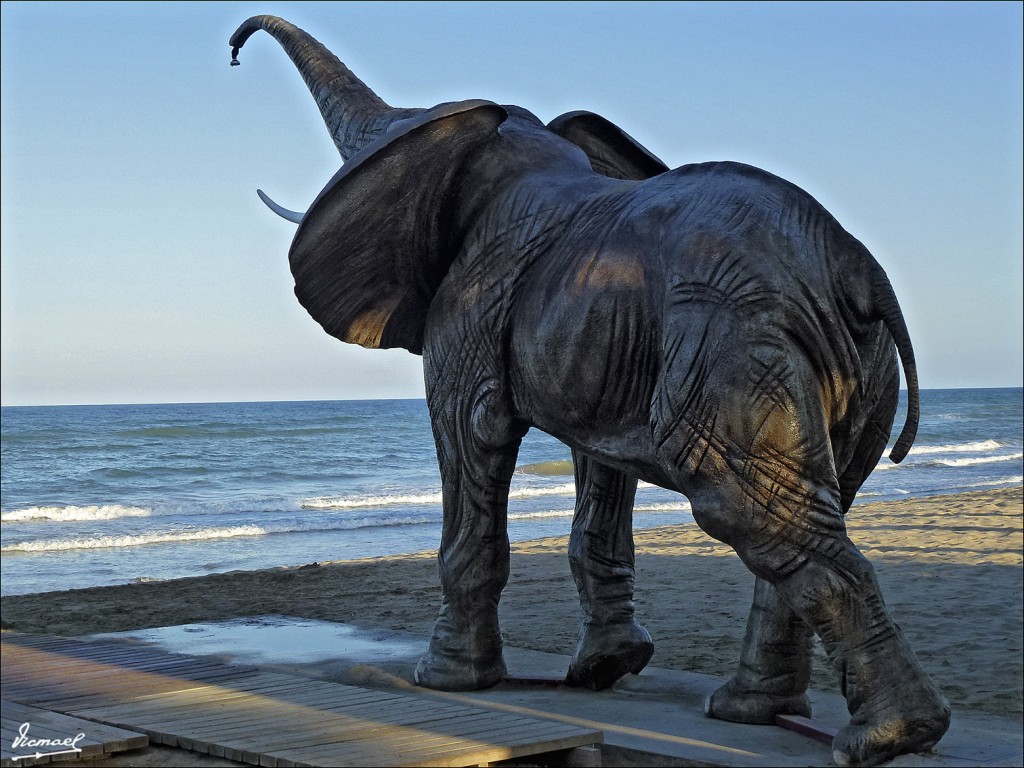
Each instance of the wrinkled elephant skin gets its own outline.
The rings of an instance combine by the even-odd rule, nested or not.
[[[260,16],[247,20],[231,38],[234,56],[252,33],[263,28],[282,44],[314,95],[345,164],[304,214],[283,214],[300,221],[289,254],[298,300],[330,335],[369,348],[401,347],[423,356],[427,396],[443,486],[443,529],[438,561],[444,600],[426,653],[415,671],[419,685],[451,690],[487,688],[505,675],[497,604],[508,577],[507,502],[520,440],[534,426],[571,446],[578,494],[568,554],[582,609],[580,637],[565,680],[572,685],[601,689],[648,664],[652,638],[634,619],[632,509],[638,478],[685,494],[701,529],[733,548],[757,579],[738,673],[707,700],[707,715],[747,723],[770,723],[778,713],[811,714],[807,695],[813,635],[818,635],[841,681],[852,719],[834,740],[834,759],[843,765],[870,765],[934,745],[949,726],[949,707],[923,671],[884,605],[873,569],[847,537],[843,516],[888,443],[898,397],[900,359],[908,384],[908,415],[890,456],[902,461],[915,437],[919,408],[916,366],[907,329],[888,278],[869,252],[805,191],[760,169],[727,161],[668,168],[622,130],[591,112],[568,113],[545,125],[525,109],[482,101],[447,103],[427,110],[390,108],[315,39],[279,18]]]

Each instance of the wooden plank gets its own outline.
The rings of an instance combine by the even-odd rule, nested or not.
[[[73,710],[69,710],[69,714],[89,718],[108,712],[115,715],[124,712],[138,711],[143,705],[151,705],[158,706],[165,701],[170,706],[189,706],[251,695],[254,685],[264,695],[278,696],[293,690],[297,691],[306,688],[305,683],[290,677],[286,682],[266,682],[257,677],[255,680],[244,678],[237,681],[231,680],[221,685],[206,685],[148,694],[119,697],[119,701]]]
[[[0,705],[0,718],[2,722],[3,764],[12,766],[30,764],[21,757],[30,754],[61,751],[61,747],[48,748],[40,747],[14,749],[15,738],[24,733],[29,739],[59,741],[74,739],[74,746],[80,751],[74,754],[54,755],[50,758],[59,760],[96,758],[106,754],[144,747],[150,742],[145,735],[87,721],[5,700]],[[84,734],[84,738],[76,739],[77,734]],[[27,722],[28,728],[23,730]]]
[[[235,759],[252,759],[253,755],[276,745],[283,749],[305,744],[317,744],[333,741],[351,741],[363,738],[385,738],[390,742],[395,740],[395,729],[383,732],[384,723],[359,723],[358,728],[354,730],[346,725],[339,733],[322,721],[317,724],[312,733],[292,733],[287,743],[281,743],[281,739],[274,735],[264,740],[254,738],[253,729],[260,730],[254,722],[241,723],[234,733],[217,733],[218,744],[205,745],[204,751]],[[478,711],[476,716],[486,720],[472,731],[493,732],[495,721],[494,713]],[[510,726],[518,726],[523,718],[506,718],[506,722],[498,724],[499,730],[507,734]],[[409,739],[414,742],[423,742],[424,732],[421,727],[408,732]],[[544,727],[558,731],[560,735],[567,730],[580,730],[558,723],[549,723]],[[437,713],[438,721],[442,723],[454,714],[463,714],[466,708],[459,707],[457,713]],[[414,726],[422,726],[424,722],[423,716],[414,716],[411,721]],[[462,721],[462,729],[467,730],[473,723],[468,719]],[[372,754],[379,756],[380,748],[379,744],[372,748]],[[590,737],[582,743],[593,743],[595,739]],[[520,737],[524,731],[522,727],[517,727]],[[451,738],[445,738],[446,743],[452,743]],[[330,751],[337,752],[336,747],[330,747]],[[204,746],[194,743],[192,748]],[[297,725],[303,725],[303,721],[297,721]],[[292,727],[293,723],[289,722],[286,727]],[[277,721],[272,721],[270,725],[275,725]],[[403,721],[410,721],[407,716]],[[435,722],[428,726],[436,726]]]
[[[32,647],[64,644],[68,642],[67,638],[50,635],[35,635],[23,633],[11,633],[5,635],[5,643]]]
[[[354,741],[368,737],[373,738],[385,729],[395,733],[400,729],[417,729],[415,733],[422,733],[419,727],[430,721],[423,711],[418,710],[397,711],[390,716],[371,719],[350,717],[323,717],[311,722],[309,718],[291,718],[281,721],[269,721],[267,729],[260,734],[248,733],[238,728],[217,733],[217,737],[224,744],[236,738],[244,738],[246,747],[302,746],[328,742]],[[479,716],[479,711],[468,716],[464,710],[439,712],[433,717],[438,720],[455,717],[466,719],[473,716]]]
[[[554,723],[552,728],[534,732],[538,740],[521,739],[515,732],[515,723],[506,723],[502,738],[496,742],[483,740],[468,732],[463,737],[441,734],[430,736],[412,733],[398,740],[392,733],[382,732],[375,741],[348,742],[342,745],[328,745],[318,748],[287,750],[286,756],[315,765],[332,765],[338,754],[344,755],[345,765],[473,765],[573,747],[594,743],[593,735],[580,733],[581,730]],[[577,731],[576,735],[565,733],[573,730]],[[478,733],[489,733],[486,728]]]
[[[259,695],[276,697],[280,693],[303,687],[302,683],[293,679],[285,683],[256,680],[256,688],[250,680],[235,681],[228,679],[222,685],[213,686],[205,685],[192,688],[183,688],[140,696],[122,697],[104,704],[69,710],[69,713],[84,717],[111,716],[119,716],[126,713],[140,713],[193,706],[253,696],[253,690],[259,691]],[[261,681],[265,685],[258,685]]]
[[[4,646],[4,662],[33,659],[33,665],[40,669],[65,666],[73,664],[94,665],[98,669],[113,667],[143,672],[151,671],[175,674],[179,670],[186,674],[225,667],[223,663],[212,660],[175,654],[164,654],[153,649],[132,649],[128,652],[112,647],[105,648],[99,647],[87,653],[73,647],[39,649],[35,648],[9,647],[5,641]],[[231,667],[236,672],[254,671],[254,667]],[[17,675],[17,671],[8,671],[8,674]]]
[[[67,657],[99,661],[110,661],[120,666],[157,661],[171,661],[176,660],[188,663],[211,663],[204,659],[183,654],[170,653],[150,646],[131,644],[115,641],[86,641],[68,638],[50,638],[51,642],[26,642],[26,636],[12,633],[4,635],[3,653],[15,652],[17,648],[45,652]]]
[[[325,733],[338,733],[343,738],[367,727],[366,720],[359,718],[330,716],[326,713],[304,712],[287,717],[254,717],[242,712],[236,722],[223,722],[209,726],[199,723],[180,731],[188,734],[187,738],[194,741],[219,745],[263,746],[279,744],[285,742],[308,743],[311,732],[314,739],[321,739]],[[396,711],[391,717],[395,720],[415,722],[423,718],[421,712]],[[167,727],[161,724],[154,727],[161,728]]]
[[[72,695],[67,695],[63,698],[47,703],[47,708],[68,713],[72,713],[92,707],[131,702],[136,696],[138,692],[110,690],[103,692],[88,692]],[[169,695],[194,689],[193,685],[184,685],[179,687],[169,686],[161,688],[162,692]],[[41,703],[32,701],[29,697],[19,696],[18,698],[30,703]]]
[[[244,734],[251,735],[256,730],[279,728],[285,724],[300,723],[323,719],[335,713],[292,706],[279,707],[265,702],[255,703],[241,699],[228,708],[214,708],[209,706],[162,709],[158,711],[132,713],[126,710],[123,723],[100,711],[90,714],[108,718],[110,722],[127,725],[143,730],[153,736],[166,730],[189,734],[188,738],[198,741],[203,741],[208,733],[227,735],[236,728]]]
[[[386,691],[356,688],[337,684],[312,681],[301,690],[276,698],[280,701],[291,705],[304,707],[315,706],[336,706],[342,708],[350,706],[366,707],[371,706],[382,706],[410,699],[409,695]]]
[[[300,741],[291,740],[285,743],[248,745],[238,753],[241,760],[248,761],[261,753],[276,757],[284,757],[289,760],[314,764],[325,761],[331,765],[340,759],[347,764],[355,757],[360,754],[380,760],[382,754],[395,752],[392,742],[399,736],[424,744],[430,741],[441,741],[447,746],[455,744],[463,748],[467,743],[466,739],[454,740],[450,737],[432,737],[420,729],[378,727],[364,732],[337,734],[311,733]],[[388,760],[387,764],[402,764]],[[435,754],[437,750],[431,749],[430,753]]]
[[[55,655],[40,651],[34,651],[17,655],[7,663],[26,667],[30,667],[31,671],[19,672],[17,668],[10,670],[5,677],[12,681],[30,680],[34,675],[74,671],[81,679],[99,678],[114,671],[129,672],[133,674],[195,679],[200,675],[223,670],[224,665],[214,662],[178,660],[160,662],[156,660],[131,664],[124,664],[77,658],[72,656]],[[233,670],[237,674],[242,670]]]
[[[25,738],[37,740],[64,741],[68,739],[74,739],[79,734],[84,732],[83,728],[76,726],[70,728],[62,727],[58,724],[43,724],[33,717],[31,720],[14,723],[5,722],[2,729],[4,744],[13,745],[24,729],[25,722],[29,722],[30,728],[24,731]],[[102,740],[86,736],[79,740],[75,740],[76,746],[84,748],[90,746],[95,748],[91,751],[96,752],[95,746],[100,748],[98,752],[102,753]],[[37,750],[33,749],[28,752],[29,754]]]
[[[31,727],[30,733],[35,733],[37,729],[51,730],[57,733],[63,733],[65,738],[69,735],[69,731],[77,729],[76,733],[85,731],[87,740],[94,740],[103,743],[115,743],[113,749],[119,751],[145,746],[146,738],[138,733],[45,710],[5,702],[2,710],[4,723],[12,720],[20,726],[23,722],[29,722]]]
[[[414,760],[417,755],[433,756],[467,750],[474,753],[491,748],[494,744],[474,738],[472,731],[459,735],[432,733],[428,730],[408,729],[390,729],[382,728],[373,733],[363,734],[363,738],[341,742],[326,740],[319,744],[299,745],[288,748],[288,758],[314,763],[328,761],[338,754],[344,754],[346,760],[359,759],[360,755],[381,757],[382,749],[390,756],[388,763],[403,764]],[[478,724],[475,729],[487,731],[489,726]],[[467,727],[473,731],[473,722],[468,722]]]
[[[324,742],[303,747],[301,742],[286,745],[289,758],[315,763],[321,760],[331,761],[333,755],[344,754],[346,762],[364,753],[371,758],[380,759],[382,744],[396,765],[426,756],[426,761],[445,753],[473,754],[496,747],[509,748],[538,741],[552,741],[583,729],[551,721],[542,721],[487,711],[457,718],[440,717],[434,720],[415,722],[408,726],[380,723],[344,735],[344,743],[330,740],[331,733],[322,734],[318,740]],[[586,736],[583,743],[594,743],[593,734]],[[281,756],[283,750],[270,753]]]
[[[74,679],[79,686],[104,685],[114,673],[140,684],[171,680],[195,680],[211,673],[217,674],[223,671],[223,665],[193,665],[190,669],[178,662],[173,666],[154,666],[150,669],[135,669],[63,657],[55,659],[41,658],[34,655],[19,655],[7,662],[8,668],[4,676],[4,682],[9,685],[33,687],[41,679],[47,679],[52,683],[67,683]]]
[[[98,698],[102,702],[128,701],[143,695],[202,687],[215,680],[238,679],[230,675],[198,681],[153,676],[140,678],[134,673],[121,673],[114,669],[97,679],[82,679],[74,677],[74,670],[62,670],[59,674],[66,676],[59,679],[37,681],[32,684],[9,684],[8,679],[3,679],[5,694],[10,698],[36,704],[45,703],[54,709],[85,708],[88,700]]]
[[[307,683],[298,690],[293,686],[285,690],[289,694],[295,694],[295,699],[276,695],[268,699],[267,694],[273,691],[259,691],[258,697],[249,691],[239,692],[226,688],[217,693],[211,693],[196,701],[184,691],[181,696],[168,695],[160,698],[109,707],[95,707],[83,710],[73,710],[76,715],[113,721],[125,718],[138,725],[153,729],[201,719],[203,725],[209,725],[226,716],[238,713],[240,709],[255,710],[261,708],[267,716],[279,717],[297,711],[304,717],[310,717],[309,708],[314,706],[319,713],[347,708],[362,708],[371,705],[394,706],[404,698],[391,694],[383,697],[377,692],[323,683],[319,697],[310,691]],[[339,693],[325,690],[333,687],[346,688],[344,699],[340,703],[334,700]]]

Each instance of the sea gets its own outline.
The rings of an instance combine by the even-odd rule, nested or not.
[[[4,595],[31,593],[437,550],[442,516],[440,482],[427,409],[424,400],[345,401],[18,407],[0,408],[0,590]],[[900,466],[883,458],[859,494],[857,503],[1014,486],[1022,484],[1022,389],[923,390],[921,426],[914,449]],[[574,489],[569,449],[551,437],[532,429],[522,445],[510,495],[509,531],[512,541],[568,534],[573,514]],[[642,482],[635,502],[634,527],[644,528],[692,522],[689,503],[680,495]],[[905,405],[901,404],[894,433],[901,429]]]

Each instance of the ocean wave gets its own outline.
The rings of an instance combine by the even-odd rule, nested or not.
[[[257,438],[297,438],[337,434],[347,432],[346,428],[339,426],[285,426],[271,427],[262,425],[250,427],[238,424],[217,422],[186,425],[162,426],[150,426],[121,430],[113,434],[118,437],[127,439],[152,438],[163,440],[247,440]]]
[[[943,453],[972,452],[997,449],[1004,447],[995,441],[982,441],[974,443],[968,443],[957,446],[927,446],[921,451],[915,449],[910,452],[909,459],[898,465],[883,457],[877,464],[874,471],[882,471],[891,470],[901,467],[961,467],[992,463],[1020,460],[1024,455],[1020,452],[1009,454],[992,454],[981,456],[974,456],[950,458],[925,458],[914,460],[916,455],[933,456]]]
[[[418,506],[427,505],[440,506],[442,502],[442,492],[436,492],[407,494],[327,497],[316,497],[304,499],[300,503],[301,508],[324,510],[372,508],[394,506]],[[509,493],[509,500],[553,496],[575,495],[575,483],[565,483],[553,486],[514,488]]]
[[[659,503],[634,506],[634,512],[687,512],[691,511],[691,507],[688,501],[684,499],[678,502]]]
[[[514,520],[539,519],[563,517],[574,517],[574,509],[560,509],[558,510],[550,510],[533,512],[513,513],[508,513],[508,520]]]
[[[516,488],[510,491],[509,499],[522,499],[556,495],[561,496],[565,495],[574,496],[576,491],[574,482],[560,484],[555,486],[530,487],[526,488]]]
[[[985,481],[981,481],[964,485],[963,488],[988,488],[1018,485],[1024,482],[1024,476],[1013,476],[1005,478],[996,479]]]
[[[181,531],[157,532],[145,534],[66,539],[49,539],[16,543],[0,548],[0,553],[30,553],[108,548],[121,548],[170,543],[177,543],[246,537],[256,537],[275,534],[348,530],[361,528],[409,525],[438,522],[437,517],[425,516],[396,516],[337,520],[326,523],[317,522],[287,525],[249,525]]]
[[[989,439],[989,440],[978,441],[963,443],[931,446],[927,445],[915,446],[910,451],[910,456],[920,455],[954,453],[964,453],[968,452],[973,453],[997,450],[1003,447],[998,441]]]
[[[1024,453],[1018,452],[1013,454],[973,457],[965,457],[953,459],[935,459],[919,463],[925,466],[959,467],[1019,460],[1024,458]]]
[[[398,495],[380,495],[345,497],[316,497],[303,500],[299,505],[304,509],[351,509],[393,506],[438,505],[442,504],[442,495],[439,491],[434,493]]]
[[[27,522],[67,522],[112,520],[129,517],[147,517],[153,514],[151,510],[142,508],[117,505],[103,505],[99,506],[72,506],[60,507],[56,506],[34,507],[4,512],[0,513],[0,522],[6,523]]]
[[[206,436],[208,432],[197,427],[169,426],[152,426],[132,429],[120,430],[114,434],[120,437],[136,438],[136,437],[165,439],[170,438],[184,438]]]
[[[689,512],[691,508],[688,502],[684,500],[679,502],[638,505],[634,506],[634,513],[681,512]],[[571,517],[575,514],[574,509],[566,508],[532,512],[509,513],[508,520],[517,520],[564,517]]]

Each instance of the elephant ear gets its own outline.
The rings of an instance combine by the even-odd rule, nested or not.
[[[299,225],[290,248],[289,259],[298,301],[328,333],[343,341],[371,348],[401,347],[419,355],[422,351],[423,331],[429,305],[455,254],[449,242],[449,216],[464,160],[487,140],[508,116],[503,108],[490,102],[475,100],[444,104],[393,125],[389,131],[351,157],[317,197]]]
[[[669,170],[664,163],[618,126],[597,114],[585,111],[576,111],[562,114],[547,125],[549,130],[579,146],[587,155],[595,171],[609,177],[623,179],[640,180],[661,174]]]

